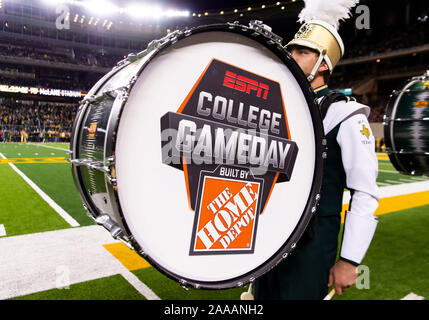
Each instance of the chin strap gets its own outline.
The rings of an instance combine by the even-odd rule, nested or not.
[[[310,74],[307,78],[310,83],[314,78],[317,71],[325,55],[321,53],[320,52],[319,57]]]

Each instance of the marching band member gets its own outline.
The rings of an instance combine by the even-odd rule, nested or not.
[[[367,118],[370,112],[370,108],[357,102],[353,99],[332,91],[326,86],[329,75],[344,53],[344,45],[337,31],[339,19],[349,17],[349,10],[357,1],[345,0],[325,1],[307,0],[299,16],[300,22],[304,22],[292,41],[286,45],[292,56],[307,77],[319,101],[327,144],[327,150],[321,194],[318,210],[292,254],[275,268],[257,280],[255,286],[255,299],[322,299],[327,295],[329,286],[334,286],[336,294],[340,295],[357,281],[357,266],[361,263],[372,240],[377,224],[374,213],[378,206],[378,188],[376,182],[378,171],[378,164],[375,152],[375,142]],[[349,209],[346,213],[341,247],[338,261],[336,261],[338,248],[338,237],[340,229],[343,194],[344,188],[350,189],[351,198]]]

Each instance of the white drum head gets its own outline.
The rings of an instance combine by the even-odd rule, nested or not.
[[[154,266],[180,279],[209,285],[237,279],[245,274],[251,276],[253,271],[265,265],[286,243],[296,228],[307,206],[313,185],[316,159],[316,145],[313,120],[305,97],[295,77],[284,63],[270,50],[248,37],[232,32],[211,31],[192,35],[179,41],[157,55],[143,70],[131,91],[120,118],[116,146],[116,169],[119,201],[124,218],[131,233]],[[287,126],[290,138],[297,146],[296,160],[289,181],[278,182],[264,188],[262,176],[254,176],[241,198],[254,201],[252,209],[254,217],[247,215],[238,227],[233,228],[236,223],[234,216],[220,213],[219,207],[209,207],[210,203],[230,184],[230,195],[235,196],[245,185],[244,180],[236,181],[233,171],[225,172],[223,177],[205,176],[205,171],[201,171],[193,183],[199,187],[198,193],[190,194],[187,172],[197,165],[191,163],[182,170],[163,163],[161,143],[161,119],[168,113],[179,114],[190,93],[200,94],[205,110],[211,109],[210,115],[199,117],[208,123],[216,122],[216,115],[222,118],[223,101],[234,98],[236,111],[239,105],[240,92],[236,92],[227,97],[222,96],[215,87],[202,98],[197,85],[214,60],[222,66],[235,68],[237,80],[241,72],[279,85],[285,112],[276,126]],[[212,210],[211,226],[204,223],[206,230],[201,230],[203,216],[195,218],[199,210]],[[272,159],[280,159],[280,153],[286,151],[280,148],[271,152]],[[247,87],[249,94],[263,96],[263,91]],[[255,117],[261,117],[264,100],[257,109],[253,109]],[[218,203],[228,199],[228,191],[218,198]],[[211,188],[212,194],[202,191],[204,183]],[[230,232],[228,240],[221,241],[228,227]],[[234,247],[234,239],[240,240],[241,244]],[[241,232],[247,236],[237,239]],[[275,119],[271,113],[271,125]],[[254,124],[262,123],[255,119]],[[218,104],[214,107],[215,99]]]

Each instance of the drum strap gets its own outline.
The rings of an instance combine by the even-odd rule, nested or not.
[[[324,119],[330,106],[334,103],[342,100],[346,101],[355,100],[352,96],[351,98],[340,92],[335,91],[331,91],[325,95],[319,103],[319,106],[322,117]],[[306,243],[314,238],[318,228],[318,215],[313,215],[301,239],[299,244]]]
[[[344,100],[345,101],[356,100],[352,97],[350,98],[344,94],[340,92],[335,91],[331,91],[323,97],[319,104],[319,108],[322,116],[322,119],[324,119],[331,104],[340,101]]]

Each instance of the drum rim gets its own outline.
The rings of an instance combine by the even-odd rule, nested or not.
[[[275,253],[263,263],[245,274],[225,280],[217,281],[199,281],[183,277],[160,265],[144,252],[131,233],[123,214],[117,193],[112,186],[108,186],[115,196],[118,206],[118,213],[125,230],[125,237],[118,239],[123,241],[151,264],[158,271],[186,287],[190,286],[197,289],[225,289],[239,287],[253,281],[270,270],[283,260],[294,250],[299,239],[304,232],[310,220],[315,213],[320,196],[323,175],[324,161],[326,154],[326,143],[322,120],[315,95],[304,74],[300,68],[283,46],[262,32],[257,31],[253,28],[235,23],[223,23],[199,26],[181,31],[177,31],[164,38],[151,43],[143,53],[153,53],[152,57],[145,62],[136,73],[134,78],[127,87],[127,93],[131,92],[136,80],[150,62],[152,58],[176,42],[191,35],[211,31],[236,33],[245,36],[258,42],[277,56],[289,69],[300,87],[308,106],[312,121],[314,131],[315,151],[315,160],[312,184],[304,210],[298,222],[291,235]],[[114,128],[106,133],[105,141],[115,141],[112,145],[112,150],[103,150],[113,155],[116,148],[116,141],[112,139],[118,128],[122,111],[127,99],[123,99],[120,108],[119,116]],[[121,69],[111,71],[105,82],[106,82]],[[98,93],[100,86],[94,92]]]
[[[129,64],[122,60],[98,81],[85,97],[80,103],[71,132],[70,151],[70,160],[72,163],[72,174],[74,182],[82,199],[84,209],[86,210],[89,217],[95,220],[100,214],[99,210],[93,202],[88,192],[83,188],[84,182],[81,172],[78,165],[73,164],[72,160],[78,159],[79,152],[78,147],[78,142],[80,141],[81,131],[79,130],[82,122],[88,110],[89,105],[95,98],[104,84],[108,83],[112,77]]]
[[[429,119],[425,118],[417,119],[411,118],[395,118],[397,109],[400,101],[403,95],[412,92],[420,92],[425,90],[413,90],[407,89],[416,83],[426,80],[426,75],[422,76],[418,76],[407,80],[400,90],[394,90],[390,96],[390,98],[386,107],[385,115],[385,119],[383,120],[384,130],[384,134],[386,147],[386,151],[392,164],[398,172],[415,175],[410,172],[414,172],[409,170],[408,170],[401,160],[400,154],[404,154],[404,151],[398,150],[396,147],[394,139],[394,123],[397,122],[420,121],[425,121]]]

